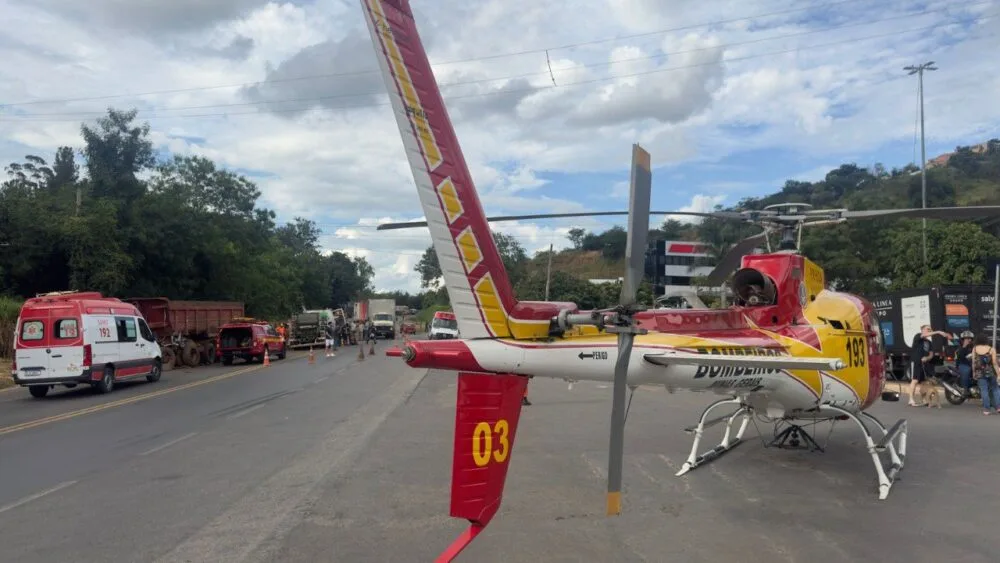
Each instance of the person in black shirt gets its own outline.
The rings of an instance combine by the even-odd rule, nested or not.
[[[940,331],[935,331],[928,325],[922,325],[919,334],[914,336],[911,346],[911,355],[913,363],[911,371],[911,379],[909,391],[910,399],[909,406],[923,406],[914,400],[919,387],[923,382],[934,374],[934,368],[931,362],[935,356],[932,347],[932,336],[936,334],[950,339],[951,335]]]
[[[960,375],[960,383],[964,392],[968,395],[973,383],[972,376],[972,363],[971,356],[973,345],[974,334],[970,331],[963,331],[960,336],[960,344],[955,356],[955,363]]]

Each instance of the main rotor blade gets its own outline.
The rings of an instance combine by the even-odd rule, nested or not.
[[[966,219],[979,217],[1000,216],[1000,206],[964,206],[962,207],[940,207],[897,209],[889,209],[854,211],[843,211],[841,216],[847,219],[862,219],[883,217],[890,218],[918,218],[941,219]]]
[[[766,231],[743,239],[732,247],[727,252],[707,277],[707,283],[711,286],[719,286],[725,281],[729,274],[738,268],[741,263],[742,257],[756,247],[762,242],[766,240]]]
[[[487,222],[497,222],[523,220],[581,217],[616,216],[629,215],[628,211],[596,211],[588,212],[513,215],[486,217]],[[648,215],[662,215],[691,216],[732,220],[747,220],[743,214],[736,212],[695,212],[673,211],[649,211]],[[409,222],[386,223],[378,225],[377,230],[388,230],[403,229],[428,226],[426,221],[413,221]]]

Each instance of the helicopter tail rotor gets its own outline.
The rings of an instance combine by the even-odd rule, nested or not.
[[[634,325],[633,314],[640,309],[636,306],[637,292],[643,277],[644,261],[648,230],[651,193],[651,165],[649,153],[636,144],[633,148],[628,223],[628,235],[626,247],[626,268],[618,307],[615,313],[613,326],[608,327],[608,332],[617,332],[618,354],[615,366],[608,462],[607,515],[620,515],[623,464],[627,377],[634,338],[636,334],[641,334],[645,332]]]

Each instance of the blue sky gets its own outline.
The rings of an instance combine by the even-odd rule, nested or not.
[[[941,69],[926,76],[927,158],[1000,135],[999,77],[995,60],[1000,14],[991,2],[946,0],[829,1],[773,0],[694,2],[679,0],[577,0],[574,10],[535,0],[412,0],[421,33],[487,214],[626,209],[630,145],[637,141],[651,153],[654,166],[653,208],[698,210],[775,192],[789,179],[816,180],[842,163],[899,167],[913,161],[917,80],[901,68],[933,59]],[[324,248],[364,256],[374,265],[379,289],[419,289],[413,266],[430,241],[425,231],[374,231],[379,222],[419,219],[422,214],[395,123],[357,0],[308,0],[291,3],[245,0],[120,5],[116,0],[93,0],[85,8],[68,0],[10,0],[4,7],[7,35],[0,43],[0,161],[10,162],[30,153],[51,157],[59,145],[80,146],[79,123],[100,116],[107,106],[139,108],[162,155],[199,154],[255,180],[262,191],[260,204],[275,209],[281,221],[306,216],[322,227]],[[582,219],[496,224],[531,251],[569,244],[564,235],[572,225],[599,230],[615,222]]]

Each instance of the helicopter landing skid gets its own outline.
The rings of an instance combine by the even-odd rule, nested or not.
[[[676,475],[680,476],[695,468],[714,460],[743,443],[742,437],[750,421],[751,408],[743,403],[741,399],[723,399],[709,405],[703,412],[697,426],[684,430],[695,435],[690,455]],[[698,448],[705,429],[725,421],[726,427],[724,435],[720,444],[698,456]],[[710,412],[718,407],[726,405],[735,405],[739,407],[735,412],[709,420],[708,416]],[[740,414],[743,418],[735,436],[732,436],[733,423]]]
[[[716,459],[744,442],[742,437],[753,414],[753,409],[737,398],[715,401],[704,410],[697,426],[684,430],[695,435],[690,455],[675,476],[681,476],[698,467]],[[831,405],[820,405],[820,412],[834,418],[847,419],[855,422],[864,435],[867,449],[875,467],[878,484],[878,500],[885,500],[903,468],[907,450],[908,424],[906,419],[900,419],[889,429],[874,416],[864,411],[856,413]],[[796,435],[807,443],[807,447],[798,446],[799,449],[825,450],[800,426],[791,425],[777,435],[771,445],[781,446],[785,440],[794,442]],[[725,433],[719,445],[699,455],[698,448],[705,429],[723,422],[727,423]],[[726,405],[739,406],[735,412],[712,419],[707,416],[717,408]],[[864,420],[866,420],[874,424],[879,430],[882,439],[876,443]],[[734,437],[732,433],[733,423],[741,414],[743,419]],[[889,451],[889,467],[881,460],[880,454]],[[789,447],[796,448],[794,443]]]
[[[906,419],[899,419],[892,427],[887,429],[876,417],[862,410],[858,415],[831,405],[822,405],[821,410],[832,411],[855,422],[865,435],[867,449],[874,463],[879,485],[879,501],[887,498],[893,484],[898,478],[903,467],[906,455],[908,432],[908,424]],[[873,440],[872,435],[862,419],[870,420],[879,430],[882,437],[878,444]],[[889,451],[889,465],[888,470],[878,454]]]

